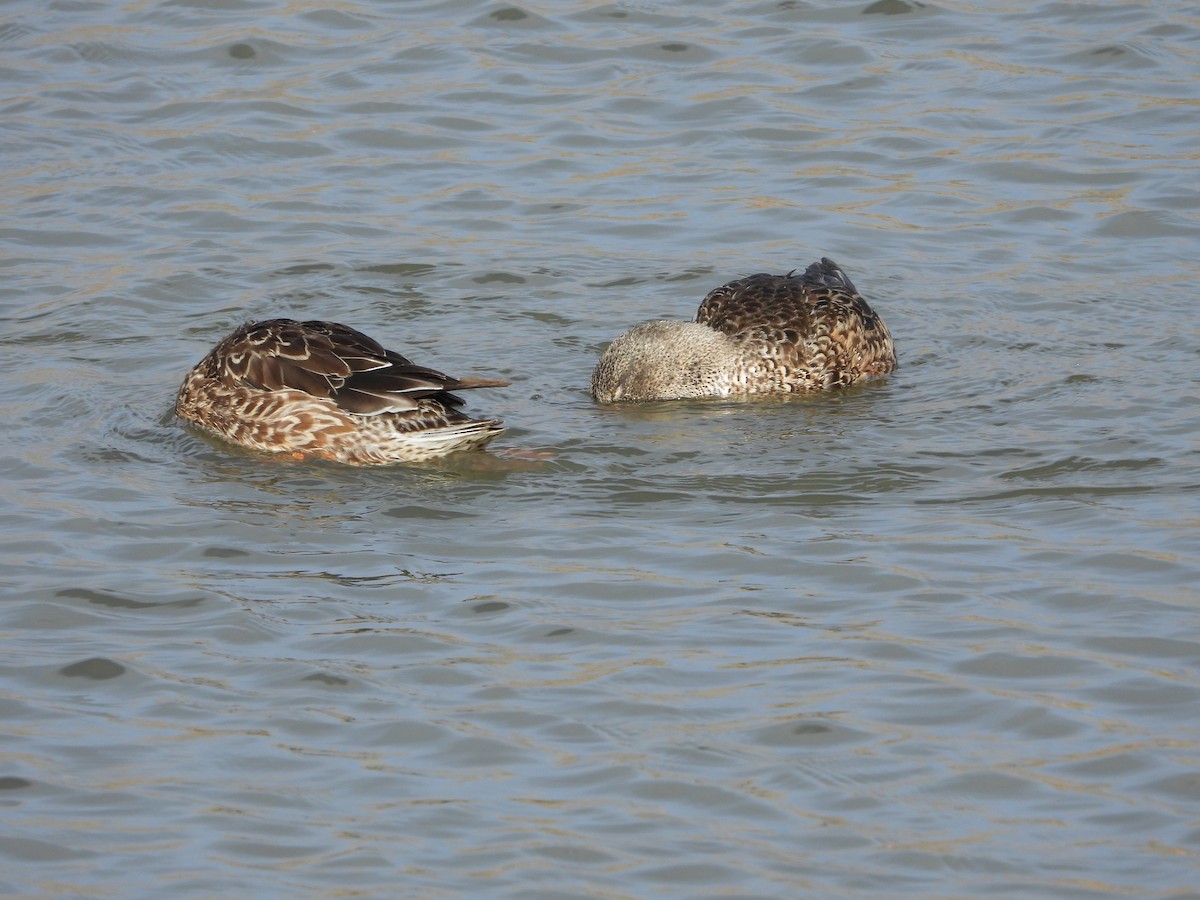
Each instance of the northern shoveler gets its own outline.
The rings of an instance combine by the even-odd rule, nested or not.
[[[602,403],[800,392],[847,385],[893,370],[897,364],[893,341],[886,326],[836,263],[825,257],[799,274],[776,275],[756,274],[729,283],[710,292],[701,304],[694,322],[658,320],[637,325],[617,338],[602,355],[591,377],[592,395]]]
[[[458,379],[415,364],[356,330],[335,322],[278,319],[243,325],[217,344],[185,377],[175,403],[177,416],[233,443],[256,450],[327,459],[359,465],[427,460],[461,449],[481,448],[504,430],[499,419],[474,420],[457,409],[464,402],[450,391],[506,386],[508,381],[492,378]]]

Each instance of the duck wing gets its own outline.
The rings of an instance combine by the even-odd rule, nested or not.
[[[294,390],[333,400],[339,407],[353,414],[372,415],[417,409],[419,400],[429,397],[447,406],[459,406],[463,402],[449,390],[506,385],[506,381],[495,379],[457,379],[415,363],[353,328],[335,322],[276,319],[243,326],[214,349],[213,356],[219,363],[219,376],[227,382],[269,391]]]
[[[824,257],[818,261],[813,263],[800,275],[794,277],[803,283],[815,287],[825,287],[858,296],[859,292],[841,267],[831,259]],[[789,273],[789,277],[793,278],[794,273]]]
[[[881,374],[896,368],[894,345],[887,328],[839,266],[825,257],[799,274],[794,272],[783,275],[754,274],[716,289],[707,296],[697,312],[697,321],[729,335],[761,360],[768,370],[783,372],[783,379],[817,389],[850,383],[866,375]]]
[[[770,334],[776,343],[797,344],[818,333],[837,327],[838,323],[869,331],[881,326],[881,322],[839,265],[827,258],[823,258],[798,275],[795,271],[784,275],[755,274],[733,281],[710,292],[699,307],[695,321],[735,337],[752,331],[758,334]]]

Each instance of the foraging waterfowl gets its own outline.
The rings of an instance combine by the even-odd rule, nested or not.
[[[504,430],[499,419],[473,420],[457,409],[464,402],[450,391],[508,385],[507,381],[491,378],[458,379],[415,364],[352,328],[333,322],[275,319],[242,326],[221,341],[186,375],[175,402],[177,416],[233,443],[247,448],[363,465],[426,460],[458,450],[482,447]]]
[[[843,386],[893,370],[897,363],[890,331],[835,262],[824,257],[801,273],[782,275],[757,274],[733,281],[708,293],[693,322],[658,320],[638,325],[616,338],[602,355],[591,378],[591,394],[602,403],[800,392]]]

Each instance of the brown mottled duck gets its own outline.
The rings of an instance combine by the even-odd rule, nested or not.
[[[426,460],[459,450],[481,448],[504,430],[499,419],[472,419],[458,409],[464,403],[453,391],[508,385],[508,381],[492,378],[455,378],[416,364],[356,330],[334,322],[278,319],[243,325],[221,341],[186,375],[175,402],[177,416],[236,445],[256,450],[289,454],[298,458],[321,458],[359,466]]]
[[[802,272],[783,275],[755,274],[729,283],[708,293],[693,322],[658,320],[637,325],[614,340],[601,357],[591,377],[592,396],[603,403],[804,392],[843,386],[892,371],[897,364],[893,342],[887,327],[836,263],[825,257]]]

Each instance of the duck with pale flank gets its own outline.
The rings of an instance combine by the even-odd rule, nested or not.
[[[504,430],[498,419],[472,419],[458,409],[464,403],[453,391],[509,385],[497,378],[455,378],[416,364],[355,329],[333,322],[296,320],[281,318],[244,325],[218,343],[185,377],[175,403],[177,416],[234,444],[254,450],[288,454],[297,458],[321,458],[359,466],[428,460],[459,450],[481,448]]]
[[[715,289],[705,297],[693,322],[658,320],[638,325],[616,338],[602,355],[592,374],[591,391],[597,401],[604,403],[805,392],[844,386],[892,371],[898,363],[889,330],[838,265],[826,257],[801,272],[782,275],[754,274]]]

